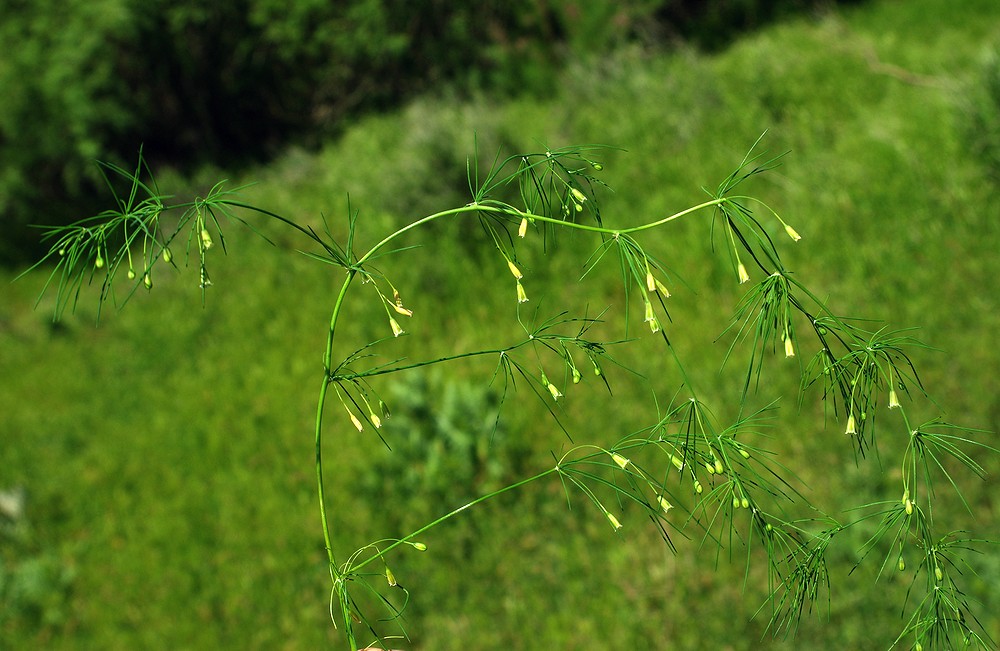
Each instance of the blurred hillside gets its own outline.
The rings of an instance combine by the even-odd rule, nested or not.
[[[629,42],[661,49],[681,41],[718,49],[737,34],[779,17],[829,4],[820,0],[678,2],[638,0],[549,3],[537,0],[473,3],[399,0],[301,1],[239,0],[220,2],[140,0],[3,1],[2,6],[0,80],[0,264],[22,263],[38,255],[38,233],[27,224],[61,224],[102,209],[95,197],[104,186],[94,160],[129,165],[140,148],[157,169],[169,164],[189,173],[206,163],[232,168],[271,157],[293,142],[312,147],[339,133],[361,115],[389,109],[422,92],[448,87],[458,99],[480,90],[495,97],[551,94],[567,61],[594,58]]]

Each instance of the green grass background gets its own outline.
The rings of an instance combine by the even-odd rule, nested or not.
[[[622,52],[570,66],[549,97],[465,100],[428,95],[397,112],[363,119],[317,153],[296,150],[232,182],[256,181],[245,199],[311,225],[327,214],[335,233],[345,234],[348,192],[366,242],[429,212],[466,203],[465,162],[476,134],[484,164],[500,145],[510,152],[594,141],[623,148],[605,155],[603,211],[610,224],[634,224],[701,202],[764,130],[767,150],[790,152],[781,166],[750,188],[793,224],[804,240],[781,247],[789,267],[841,312],[919,328],[918,338],[941,349],[914,354],[924,381],[950,421],[998,431],[1000,227],[997,186],[968,150],[966,103],[981,61],[1000,38],[1000,7],[996,2],[882,1],[820,18],[801,18],[746,37],[719,54]],[[237,227],[228,230],[229,256],[211,254],[213,286],[202,308],[195,273],[157,275],[154,289],[94,326],[96,290],[85,291],[77,313],[51,325],[51,295],[32,309],[45,275],[0,278],[0,488],[26,487],[26,520],[2,547],[8,603],[0,611],[0,648],[94,649],[174,648],[289,649],[343,648],[343,637],[328,621],[329,585],[314,494],[312,424],[325,327],[342,276],[293,252],[302,243],[276,227],[264,226],[278,250]],[[866,530],[852,531],[831,556],[831,592],[792,640],[762,638],[767,617],[752,619],[766,592],[755,575],[745,587],[743,548],[722,553],[679,538],[679,556],[672,556],[637,512],[617,534],[581,499],[568,511],[559,484],[540,484],[449,523],[426,537],[427,553],[406,552],[394,559],[393,573],[413,594],[404,619],[414,649],[659,648],[696,649],[886,648],[898,632],[906,582],[891,574],[875,582],[872,567],[849,574]],[[474,225],[449,221],[411,240],[424,246],[382,264],[415,313],[401,352],[427,357],[517,337],[513,282]],[[707,214],[678,223],[645,242],[686,284],[675,284],[670,332],[701,394],[727,416],[741,385],[739,367],[719,375],[726,342],[715,343],[740,295],[725,251],[712,251]],[[796,363],[773,360],[759,400],[782,399],[769,443],[809,486],[809,498],[831,512],[868,501],[897,498],[899,433],[883,418],[882,467],[871,460],[858,465],[839,424],[825,424],[814,394],[795,411]],[[355,433],[342,411],[331,407],[326,448],[330,508],[340,554],[462,503],[463,491],[490,485],[471,471],[460,477],[453,502],[427,504],[415,486],[384,475],[392,462],[374,435]],[[605,337],[622,336],[623,307],[613,267],[582,284],[576,281],[594,242],[573,235],[559,239],[544,260],[537,238],[522,249],[531,304],[544,311],[611,307]],[[647,388],[616,372],[613,409],[593,382],[567,392],[563,414],[580,441],[609,445],[638,425],[651,407]],[[543,467],[567,441],[521,391],[506,407],[503,435],[488,452],[507,480]],[[940,525],[999,540],[996,455],[975,454],[991,475],[964,485],[972,516],[946,495]],[[1000,554],[990,545],[965,580],[989,634],[1000,640]],[[461,364],[427,377],[428,413],[462,413],[442,401],[489,380],[493,367],[486,362]],[[389,333],[384,316],[361,286],[341,332],[343,351]],[[623,352],[668,397],[679,382],[666,360]],[[162,188],[204,192],[223,171],[207,170],[197,179],[160,176]],[[385,395],[406,390],[387,379]]]

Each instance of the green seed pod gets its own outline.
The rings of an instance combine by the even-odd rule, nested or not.
[[[603,170],[603,166],[601,163],[597,162],[591,162],[591,164],[594,170],[599,171]]]
[[[773,528],[771,523],[767,523],[765,527],[766,532],[770,532],[774,529]]]
[[[828,330],[824,327],[820,327],[819,330],[819,334],[824,335],[828,334]]]
[[[101,269],[105,266],[105,262],[103,258],[99,252],[96,259],[94,264],[97,269]]]
[[[127,277],[129,280],[133,280],[136,276],[134,269],[130,268],[127,273]]]

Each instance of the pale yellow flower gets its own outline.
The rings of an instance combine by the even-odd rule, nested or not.
[[[517,283],[517,303],[523,303],[528,302],[528,298],[522,284],[519,280]]]
[[[738,265],[738,271],[739,283],[742,284],[748,282],[750,278],[747,270],[741,261]]]

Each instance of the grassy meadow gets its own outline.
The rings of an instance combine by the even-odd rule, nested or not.
[[[265,167],[238,173],[207,169],[193,179],[158,170],[163,192],[204,193],[217,179],[256,184],[242,192],[247,201],[294,219],[345,237],[348,209],[358,210],[359,238],[368,245],[415,218],[467,203],[466,159],[478,141],[480,165],[488,166],[498,148],[509,154],[580,143],[604,143],[602,211],[608,224],[631,226],[701,203],[766,130],[761,147],[785,155],[779,168],[752,181],[745,191],[766,201],[803,236],[794,244],[772,223],[782,255],[795,275],[842,313],[920,329],[914,336],[936,348],[912,352],[923,382],[949,421],[986,430],[980,440],[999,448],[1000,190],[982,160],[970,154],[969,103],[985,55],[1000,44],[1000,4],[992,1],[883,0],[822,17],[801,17],[746,36],[712,56],[682,49],[665,55],[627,49],[569,66],[549,96],[497,98],[422,97],[396,112],[364,118],[318,151],[292,150]],[[305,243],[274,223],[259,226],[276,247],[233,223],[226,233],[228,253],[210,252],[212,282],[203,307],[195,268],[160,274],[121,311],[107,305],[97,327],[97,286],[83,290],[76,312],[52,324],[53,293],[34,306],[46,273],[0,275],[0,490],[24,487],[24,516],[0,529],[0,649],[338,649],[346,644],[329,619],[330,584],[315,497],[312,430],[326,326],[342,276],[295,251]],[[398,646],[426,650],[634,649],[887,649],[904,624],[899,612],[909,583],[871,560],[852,573],[870,529],[852,529],[830,554],[830,588],[791,639],[767,635],[766,586],[738,540],[720,554],[700,540],[677,537],[674,556],[639,512],[626,512],[619,532],[578,495],[569,510],[559,483],[538,483],[450,521],[424,537],[428,551],[399,553],[392,570],[411,595],[403,624],[412,641]],[[386,381],[379,387],[395,412],[382,433],[399,447],[391,454],[369,430],[358,434],[338,406],[327,413],[327,493],[340,556],[374,539],[401,535],[478,494],[547,467],[569,442],[527,390],[507,397],[501,426],[489,444],[496,387],[487,389],[496,361],[473,360]],[[592,315],[609,306],[600,336],[619,340],[630,309],[635,345],[613,353],[643,376],[610,369],[613,399],[592,378],[566,392],[559,413],[578,443],[612,444],[655,414],[649,391],[670,397],[682,381],[669,360],[644,354],[641,304],[624,305],[615,263],[578,282],[595,240],[566,233],[546,245],[529,235],[520,250],[531,307],[544,317],[564,309]],[[514,287],[505,265],[473,220],[452,220],[412,236],[417,248],[379,262],[415,313],[404,336],[381,351],[386,357],[430,358],[518,339]],[[734,417],[746,357],[739,354],[720,371],[730,339],[721,336],[742,293],[707,211],[676,222],[643,241],[672,270],[669,333],[698,392],[724,420]],[[812,503],[837,516],[848,506],[898,497],[900,446],[907,436],[883,418],[879,457],[858,461],[840,423],[826,421],[816,392],[797,407],[799,358],[774,357],[754,401],[781,406],[761,443],[778,453]],[[971,514],[941,481],[939,525],[1000,541],[1000,455],[971,451],[990,474],[961,483]],[[985,545],[962,580],[988,634],[1000,641],[1000,548]],[[358,284],[340,333],[341,354],[391,333],[373,293]]]

